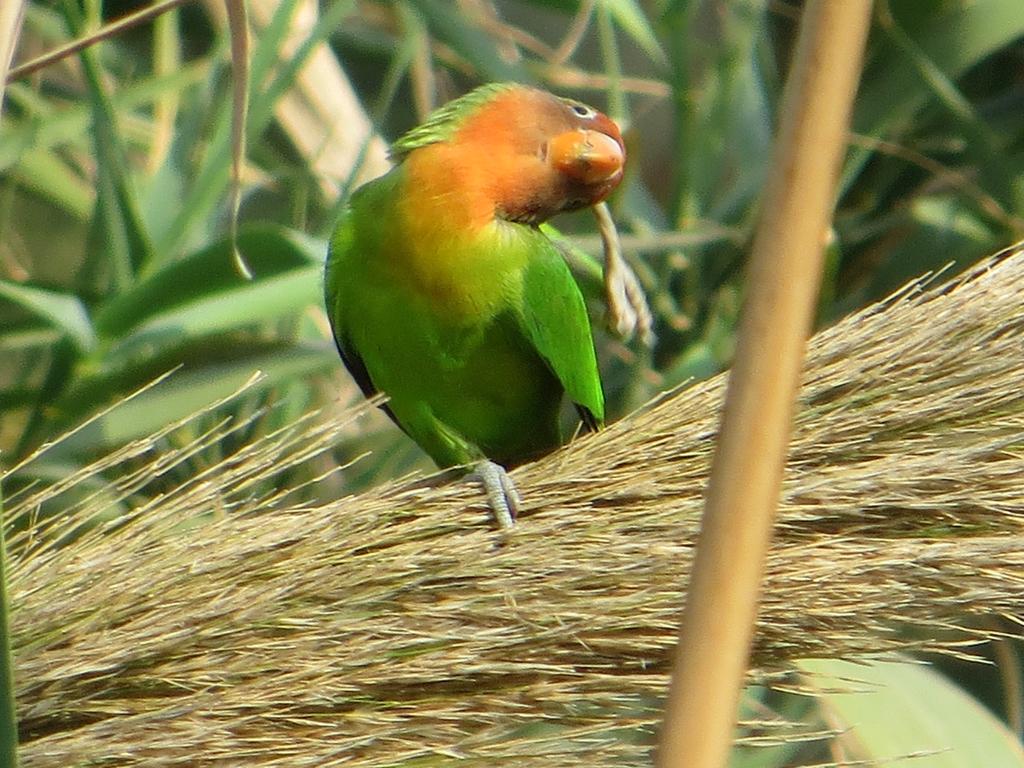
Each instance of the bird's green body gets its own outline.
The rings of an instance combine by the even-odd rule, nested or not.
[[[333,236],[325,289],[344,358],[361,360],[374,390],[386,392],[394,418],[440,467],[467,464],[485,457],[506,465],[543,454],[560,444],[559,414],[563,391],[600,422],[605,412],[589,323],[582,297],[558,250],[535,227],[497,220],[483,231],[449,239],[445,259],[437,259],[429,280],[422,280],[413,266],[422,260],[417,251],[430,244],[410,238],[402,225],[398,198],[404,193],[402,165],[355,195],[350,212]]]
[[[519,127],[507,114],[521,100],[547,99],[565,109],[562,99],[519,86],[492,86],[443,112],[396,144],[402,161],[388,174],[358,189],[332,237],[325,284],[327,309],[341,355],[365,393],[385,392],[391,416],[442,468],[490,459],[507,467],[544,454],[560,444],[560,406],[566,393],[589,425],[604,418],[604,403],[589,321],[581,293],[557,248],[536,226],[554,212],[547,207],[578,207],[578,198],[555,203],[533,192],[527,180],[519,197],[501,198],[513,186],[500,181],[522,164],[527,174],[536,163],[515,153],[489,147],[487,135],[504,132],[509,122],[518,134],[538,130],[525,119]],[[499,130],[488,126],[487,106],[505,99]],[[557,109],[545,100],[538,109]]]

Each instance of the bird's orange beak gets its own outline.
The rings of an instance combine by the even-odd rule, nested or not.
[[[622,144],[613,137],[599,131],[580,129],[576,129],[556,136],[549,141],[547,151],[548,157],[553,166],[566,175],[587,185],[593,185],[611,182],[623,173],[625,162],[625,152]]]

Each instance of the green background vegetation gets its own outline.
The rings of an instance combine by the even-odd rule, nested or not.
[[[538,84],[605,109],[625,127],[631,170],[611,206],[657,317],[658,344],[649,352],[597,333],[612,418],[632,410],[662,389],[727,368],[742,294],[744,257],[765,176],[774,124],[799,13],[797,3],[626,0],[327,2],[301,31],[311,5],[254,1],[251,99],[239,245],[255,276],[248,282],[236,273],[227,241],[232,76],[226,28],[214,3],[189,5],[9,85],[0,128],[0,449],[7,497],[34,481],[53,482],[94,459],[234,393],[259,370],[263,377],[247,393],[162,439],[168,449],[185,444],[226,417],[259,418],[167,472],[168,485],[317,408],[329,413],[359,398],[334,352],[320,302],[320,272],[332,223],[357,182],[383,169],[382,144],[417,123],[430,108],[486,80],[511,79]],[[1017,0],[878,2],[830,244],[818,324],[826,325],[924,273],[962,268],[1020,238],[1024,229],[1024,4]],[[310,489],[339,495],[426,464],[418,450],[382,418],[338,445],[333,456],[290,471],[280,481],[296,485],[371,449],[374,455]],[[35,2],[28,7],[17,63],[83,34],[137,6]],[[997,673],[957,668],[957,676],[1003,716],[1007,711]],[[584,252],[600,252],[591,218],[581,214],[556,222]],[[592,260],[576,264],[600,327],[600,286]],[[33,461],[33,451],[89,418],[89,424]],[[304,77],[304,67],[323,55],[317,77]],[[128,401],[122,400],[167,372],[172,372]],[[348,84],[354,99],[338,98]]]

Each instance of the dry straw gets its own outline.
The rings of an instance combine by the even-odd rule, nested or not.
[[[324,424],[310,419],[250,445],[200,474],[187,475],[191,455],[244,425],[222,423],[183,449],[161,450],[161,439],[140,442],[56,487],[22,494],[8,514],[26,516],[66,485],[84,489],[61,521],[16,535],[12,572],[17,680],[25,767],[82,765],[210,766],[441,765],[458,758],[471,765],[649,764],[649,745],[632,727],[651,723],[663,694],[722,394],[722,378],[684,389],[516,474],[528,508],[511,538],[498,537],[477,488],[461,483],[435,487],[391,485],[356,497],[297,507],[272,481],[282,469],[320,457],[361,412]],[[1002,620],[1024,617],[1024,313],[1024,251],[1006,252],[947,286],[924,291],[916,286],[817,335],[811,343],[754,651],[755,676],[785,673],[799,657],[869,657],[896,649],[927,648],[959,652]],[[132,511],[56,547],[54,543],[119,500]],[[96,484],[101,468],[128,466],[115,483]]]

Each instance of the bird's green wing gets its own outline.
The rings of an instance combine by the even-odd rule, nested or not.
[[[582,295],[567,266],[554,245],[541,233],[534,231],[536,252],[524,270],[520,320],[523,332],[560,381],[569,397],[580,410],[585,422],[592,427],[604,420],[604,400],[591,329]]]
[[[324,290],[325,304],[336,347],[345,366],[367,399],[371,399],[378,393],[378,389],[372,380],[366,364],[349,336],[351,318],[346,322],[344,282],[352,276],[345,274],[346,270],[352,271],[351,252],[358,247],[356,243],[355,212],[350,208],[343,212],[331,238],[328,256],[325,267]],[[380,406],[394,422],[404,429],[389,405],[385,403]]]
[[[331,239],[330,248],[326,265],[324,286],[326,307],[336,346],[344,363],[366,397],[370,398],[377,392],[369,376],[365,364],[350,342],[342,322],[342,307],[337,305],[342,295],[340,284],[343,278],[341,257],[345,256],[347,251],[354,247],[354,217],[351,210],[344,210]]]

